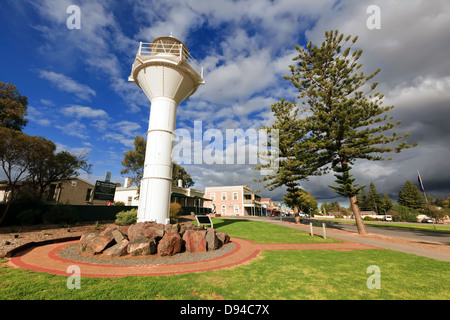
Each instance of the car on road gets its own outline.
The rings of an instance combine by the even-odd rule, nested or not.
[[[387,221],[392,222],[392,216],[388,215],[385,215],[382,219],[383,221]]]
[[[429,218],[425,218],[420,222],[425,223],[433,223],[433,220]]]

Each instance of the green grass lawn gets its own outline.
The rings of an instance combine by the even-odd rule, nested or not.
[[[214,218],[213,220],[214,228],[221,232],[225,232],[234,237],[245,239],[260,243],[335,243],[340,241],[328,238],[324,239],[320,236],[311,237],[309,233],[299,230],[288,228],[283,226],[275,225],[261,221],[254,221],[234,219],[226,219]]]
[[[265,251],[256,259],[247,264],[232,268],[191,274],[164,276],[109,278],[81,278],[81,289],[69,290],[66,285],[67,277],[35,272],[21,269],[7,268],[4,264],[0,264],[0,299],[133,299],[145,299],[196,300],[201,299],[274,300],[343,299],[450,299],[450,268],[448,263],[423,257],[387,250],[374,249],[357,251]],[[291,229],[258,221],[246,221],[219,219],[214,219],[215,228],[236,237],[242,237],[257,242],[288,242],[311,241],[310,236],[299,231],[291,233]],[[377,265],[380,269],[381,289],[368,289],[366,284],[370,274],[366,273],[370,265]],[[329,241],[315,236],[313,241]]]

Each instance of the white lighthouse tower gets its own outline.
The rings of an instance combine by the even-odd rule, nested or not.
[[[177,107],[185,99],[189,98],[197,89],[199,85],[204,84],[203,75],[203,70],[190,55],[186,46],[180,41],[171,37],[158,37],[150,43],[141,43],[132,67],[131,75],[128,80],[135,83],[144,91],[151,103],[151,107],[147,140],[143,178],[141,183],[138,213],[138,222],[153,221],[166,224],[170,221],[169,216],[169,209],[172,181],[172,156]]]

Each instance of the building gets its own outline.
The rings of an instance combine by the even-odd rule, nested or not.
[[[279,216],[280,214],[280,212],[278,208],[278,205],[269,198],[261,198],[262,215],[265,216]]]
[[[49,187],[47,196],[47,200],[59,204],[82,205],[105,205],[107,204],[105,200],[93,200],[94,190],[94,184],[93,184],[78,177],[73,177],[66,179],[62,180],[52,183]]]
[[[182,188],[180,182],[178,186],[172,186],[171,195],[171,202],[175,202],[180,204],[183,210],[183,214],[192,214],[190,213],[199,214],[210,213],[211,211],[209,201],[211,200],[204,198],[204,192],[190,188]],[[127,206],[139,206],[139,195],[137,186],[130,186],[128,178],[126,177],[124,187],[117,187],[114,198],[114,202],[123,202]]]
[[[237,186],[227,186],[209,187],[205,188],[205,197],[212,200],[212,207],[216,214],[219,214],[223,216],[237,216],[262,215],[261,204],[261,198],[257,194],[253,193],[249,186],[245,185],[241,185]]]
[[[102,200],[93,200],[94,190],[94,184],[91,183],[78,177],[69,177],[71,178],[64,179],[51,183],[44,194],[44,199],[50,203],[57,204],[84,205],[107,205],[106,201]],[[5,184],[0,185],[0,202],[6,202],[9,192],[5,192],[7,185]],[[20,184],[21,188],[26,186],[24,185]]]

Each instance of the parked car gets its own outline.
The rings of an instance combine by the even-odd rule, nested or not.
[[[433,223],[433,220],[429,218],[425,218],[420,222],[425,223]]]
[[[383,221],[387,221],[392,222],[392,216],[388,215],[385,215],[382,219]]]

